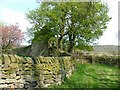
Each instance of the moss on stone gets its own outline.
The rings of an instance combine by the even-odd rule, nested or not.
[[[9,53],[9,56],[12,64],[13,63],[17,63],[17,61],[14,55],[10,55]]]
[[[39,76],[34,76],[36,75],[33,76],[34,80],[39,80]]]
[[[46,75],[46,79],[51,79],[52,77],[52,75]]]
[[[4,68],[2,69],[7,69],[2,71],[4,75],[9,75],[10,73],[10,77],[13,73],[14,74],[17,76],[24,77],[24,80],[31,81],[33,79],[37,81],[38,83],[39,81],[44,82],[46,80],[47,83],[50,84],[55,82],[56,84],[60,79],[65,77],[65,73],[66,75],[69,71],[69,69],[72,69],[73,64],[74,66],[74,61],[69,57],[36,57],[32,58],[28,57],[22,57],[15,55],[3,55],[4,58],[5,58],[9,57],[8,58],[10,61],[10,64],[8,64],[9,63],[8,61],[6,65],[5,64],[7,60],[7,59],[2,59],[0,63],[4,65],[9,68],[2,67]],[[29,75],[27,78],[26,75]],[[54,81],[50,81],[52,80],[54,79]],[[51,82],[48,82],[49,81]]]
[[[2,73],[4,74],[8,74],[8,75],[16,72],[16,69],[10,69]]]
[[[3,57],[3,61],[5,65],[9,65],[11,62],[9,56],[4,54]]]
[[[53,71],[53,68],[51,67],[43,67],[42,69],[44,70]]]
[[[4,71],[8,71],[13,69],[10,67],[5,67],[0,70]]]
[[[20,74],[25,75],[32,75],[32,71],[24,71]]]
[[[9,65],[12,69],[19,68],[19,64],[17,63],[12,63]]]
[[[26,60],[28,64],[32,64],[33,62],[33,60],[29,57],[24,57]]]
[[[24,68],[25,71],[31,71],[31,68]]]
[[[42,68],[39,66],[41,65],[37,64],[36,63],[35,68],[32,69],[38,69],[38,70]]]
[[[48,75],[49,73],[50,72],[46,70],[42,72],[43,74]]]

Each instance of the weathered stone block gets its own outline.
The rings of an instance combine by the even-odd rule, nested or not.
[[[47,79],[43,81],[44,84],[47,85],[45,84],[50,84],[51,80],[52,79]]]
[[[23,78],[25,81],[32,81],[32,78],[34,78],[30,75],[24,75]]]
[[[52,75],[45,75],[45,79],[52,79]]]
[[[13,63],[17,63],[17,61],[14,55],[10,55],[9,53],[9,56],[12,64]]]
[[[18,84],[18,87],[16,88],[24,88],[24,84]]]
[[[53,72],[53,68],[51,67],[43,67],[42,69],[46,71],[46,70],[51,72],[52,70]]]
[[[24,57],[26,60],[28,64],[32,64],[33,62],[33,60],[29,57]]]
[[[25,67],[32,68],[32,64],[27,63],[23,65],[25,65]]]
[[[10,59],[8,55],[3,54],[3,61],[5,65],[9,65],[11,63]]]
[[[41,73],[46,75],[47,73],[47,75],[50,74],[49,71],[46,70]]]
[[[32,71],[22,71],[22,74],[20,71],[21,75],[32,75]]]
[[[8,88],[8,85],[6,84],[2,84],[1,83],[0,88]]]
[[[25,83],[24,86],[24,88],[30,88],[30,83]]]
[[[26,68],[23,70],[27,71],[31,71],[31,69],[30,68]]]
[[[16,76],[15,79],[18,80],[22,77],[19,76]]]
[[[25,58],[15,55],[15,57],[18,63],[28,63],[23,59]]]
[[[11,63],[9,66],[13,69],[19,68],[19,67],[18,63]]]
[[[0,79],[0,85],[3,84],[5,84],[6,80],[4,80]]]
[[[7,74],[6,76],[4,73],[0,76],[1,79],[6,79],[11,77],[11,76]]]
[[[21,78],[21,79],[18,80],[19,83],[24,84],[25,82],[25,80]]]
[[[10,74],[11,79],[12,78],[16,78],[16,73],[12,73],[14,74]]]
[[[8,71],[13,69],[10,67],[5,67],[0,70],[2,71]]]
[[[15,73],[17,71],[15,69],[11,69],[9,70],[5,70],[1,73],[5,74],[9,74],[8,75]]]
[[[18,81],[15,79],[6,79],[6,83],[14,83]]]

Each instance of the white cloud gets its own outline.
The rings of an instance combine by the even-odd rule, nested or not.
[[[109,10],[109,16],[112,17],[111,21],[109,22],[108,27],[104,33],[104,35],[98,40],[99,44],[104,45],[118,45],[118,36],[115,35],[118,35],[118,1],[120,0],[106,0],[109,7],[110,12]]]
[[[29,3],[27,2],[31,3],[29,2],[35,2],[35,0],[1,0],[0,2],[5,3]]]
[[[18,23],[20,27],[20,28],[22,31],[26,31],[26,27],[29,26],[30,26],[30,24],[25,18],[25,14],[23,12],[15,11],[5,8],[4,8],[0,10],[1,14],[1,19],[5,22],[12,24],[14,24]]]

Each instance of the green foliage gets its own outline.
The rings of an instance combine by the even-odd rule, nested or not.
[[[118,63],[120,60],[118,56],[109,56],[104,54],[101,56],[97,55],[99,56],[91,56],[94,57],[93,61],[94,63],[98,63],[110,66],[114,66],[119,67],[119,64]]]
[[[27,15],[28,20],[33,24],[33,27],[27,32],[33,34],[33,41],[37,41],[37,42],[42,40],[46,41],[47,44],[49,40],[49,39],[54,37],[57,38],[58,42],[57,44],[58,46],[58,50],[64,50],[68,52],[72,52],[74,48],[84,49],[87,50],[91,48],[91,46],[90,45],[94,43],[94,41],[98,39],[101,35],[102,37],[103,32],[107,27],[107,23],[110,19],[110,18],[107,13],[108,13],[108,8],[105,4],[98,2],[99,3],[91,2],[86,3],[82,2],[70,2],[62,3],[48,2],[43,2],[39,7],[34,10],[28,12]],[[65,49],[66,48],[68,49]]]

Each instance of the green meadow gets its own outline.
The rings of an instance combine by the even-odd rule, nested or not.
[[[120,85],[120,68],[107,66],[106,65],[94,64],[85,64],[87,63],[83,64],[80,63],[76,64],[76,66],[75,70],[70,78],[65,78],[65,81],[60,85],[49,86],[51,87],[49,88],[53,87],[51,88],[118,88]]]

